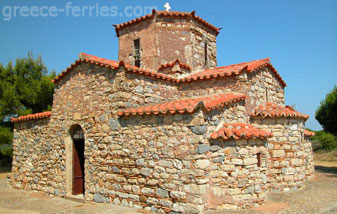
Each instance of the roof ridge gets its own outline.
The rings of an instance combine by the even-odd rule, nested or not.
[[[266,131],[251,124],[247,123],[224,123],[220,129],[214,132],[210,135],[210,138],[216,140],[214,139],[223,138],[224,140],[228,140],[232,139],[236,140],[241,139],[254,139],[258,138],[261,139],[265,139],[273,136],[274,135],[270,132]]]
[[[311,131],[307,129],[304,129],[304,135],[307,136],[312,136],[316,135],[316,133]]]
[[[221,28],[218,28],[206,21],[198,16],[195,15],[195,11],[190,12],[170,11],[157,11],[154,9],[153,9],[151,14],[149,14],[136,18],[120,24],[114,25],[117,36],[119,37],[119,29],[123,28],[130,25],[134,24],[146,19],[155,17],[156,16],[183,16],[181,17],[189,16],[196,20],[198,22],[211,29],[216,32],[216,35],[218,35]]]
[[[31,114],[26,115],[17,117],[15,118],[11,118],[11,122],[17,122],[21,121],[37,119],[41,119],[46,118],[51,116],[51,111],[44,111],[46,112],[42,112]]]
[[[200,80],[212,78],[220,78],[228,76],[238,75],[242,73],[246,68],[248,70],[246,71],[251,73],[265,66],[269,66],[271,69],[271,71],[275,74],[277,79],[278,79],[284,88],[287,85],[284,81],[273,66],[272,66],[270,62],[270,58],[265,58],[261,59],[251,61],[219,67],[217,67],[209,69],[205,69],[198,72],[194,73],[181,77],[176,80],[179,82],[188,82],[194,80]],[[221,70],[223,69],[229,69],[227,70]],[[232,69],[236,69],[235,71]]]
[[[289,106],[273,103],[265,103],[256,107],[250,115],[250,116],[254,117],[258,117],[259,116],[265,118],[280,118],[284,117],[297,118],[308,119],[309,117],[309,115],[301,113],[297,111],[293,108],[289,108]]]
[[[228,93],[226,94],[222,94],[218,95],[214,94],[206,96],[190,98],[183,98],[174,100],[166,101],[158,103],[145,105],[133,108],[123,109],[117,112],[117,116],[128,115],[135,115],[140,114],[138,115],[149,114],[157,114],[161,113],[166,114],[167,112],[172,114],[177,113],[191,113],[195,111],[198,107],[202,107],[202,109],[206,111],[210,111],[224,106],[224,105],[228,105],[232,103],[247,99],[245,95],[239,94]]]
[[[214,70],[219,69],[225,68],[232,67],[240,65],[244,65],[245,64],[259,61],[263,61],[268,60],[269,63],[270,59],[269,57],[267,58],[260,59],[249,61],[239,63],[233,64],[222,66],[220,66],[218,67],[205,69],[198,72],[196,73],[201,73],[201,72]],[[194,74],[196,74],[195,72]]]
[[[56,83],[74,68],[74,67],[82,62],[85,62],[98,65],[104,67],[115,69],[120,68],[118,67],[123,66],[125,67],[127,71],[131,71],[135,73],[143,74],[147,76],[151,76],[160,79],[176,82],[177,79],[175,77],[157,72],[157,71],[146,69],[141,68],[125,63],[122,61],[117,61],[99,57],[81,52],[79,55],[79,59],[75,60],[76,61],[69,66],[68,66],[66,70],[62,71],[59,75],[52,80],[55,84]]]
[[[172,67],[176,64],[178,64],[181,68],[185,68],[186,69],[191,70],[191,66],[188,65],[188,64],[180,62],[180,61],[181,60],[177,59],[173,61],[172,61],[162,64],[158,67],[158,71],[159,70],[163,68]]]
[[[74,68],[74,67],[82,62],[86,62],[109,68],[116,69],[121,66],[125,67],[127,71],[131,71],[135,73],[153,77],[158,79],[165,80],[177,83],[184,82],[214,78],[219,78],[229,76],[238,75],[246,68],[249,63],[260,62],[260,64],[256,64],[249,68],[249,72],[253,72],[265,66],[270,66],[277,78],[285,88],[286,84],[276,70],[270,63],[268,58],[261,59],[235,64],[209,69],[205,69],[199,72],[194,73],[178,78],[170,75],[164,74],[154,70],[140,68],[129,64],[127,64],[122,61],[117,61],[95,56],[81,52],[78,59],[53,79],[53,82],[56,83]],[[228,70],[220,70],[222,69],[230,69]]]

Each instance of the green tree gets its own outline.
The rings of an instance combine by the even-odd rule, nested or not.
[[[29,51],[27,58],[20,58],[16,59],[15,65],[10,61],[6,66],[0,65],[0,156],[11,156],[11,152],[12,134],[13,124],[9,122],[10,117],[17,116],[27,115],[27,114],[40,112],[51,109],[54,88],[51,80],[55,77],[55,72],[48,73],[47,69],[39,55],[36,59]]]
[[[337,137],[334,135],[330,133],[326,132],[322,130],[323,131],[319,131],[315,132],[317,134],[311,138],[312,142],[313,150],[320,150],[331,151],[337,148]]]
[[[325,131],[331,133],[335,135],[337,135],[337,87],[335,86],[332,91],[328,93],[323,101],[321,101],[320,105],[316,111],[315,116],[315,117],[319,122],[322,126]]]

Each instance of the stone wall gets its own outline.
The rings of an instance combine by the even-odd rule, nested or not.
[[[190,97],[204,95],[214,94],[229,93],[237,93],[247,95],[246,104],[247,115],[249,115],[253,109],[259,105],[264,103],[269,102],[277,104],[284,104],[284,88],[276,77],[275,74],[270,71],[270,68],[263,68],[251,73],[247,74],[245,71],[238,75],[221,78],[212,78],[208,80],[201,80],[182,83],[177,86],[179,91],[183,96]],[[266,100],[266,94],[269,97]]]
[[[111,114],[115,113],[117,109],[136,107],[142,105],[151,104],[176,99],[180,97],[174,83],[168,81],[156,79],[149,77],[124,71],[122,67],[119,71],[85,63],[78,66],[58,83],[55,88],[53,106],[53,114],[64,114],[65,118],[70,118],[75,111],[81,112],[84,115],[99,115],[104,112],[107,114]]]
[[[251,140],[242,139],[234,141],[234,140],[229,141],[217,140],[212,142],[210,150],[213,152],[210,155],[211,159],[210,188],[208,195],[208,209],[234,209],[245,208],[262,204],[266,198],[267,188],[267,179],[268,159],[269,155],[266,148],[267,144],[266,140],[251,139]]]
[[[14,184],[15,188],[34,189],[61,196],[71,195],[72,187],[72,128],[78,124],[83,128],[85,139],[85,199],[89,201],[107,202],[162,212],[200,212],[210,209],[243,208],[262,203],[265,197],[266,188],[279,189],[294,188],[302,185],[304,174],[312,174],[312,157],[309,153],[311,147],[308,143],[303,146],[293,140],[303,132],[303,121],[297,121],[297,130],[293,130],[294,120],[278,121],[270,121],[254,119],[253,123],[257,124],[268,131],[276,132],[276,137],[280,129],[284,137],[291,133],[293,138],[273,138],[269,143],[269,153],[264,150],[266,142],[257,140],[229,142],[217,141],[209,141],[210,135],[225,123],[249,123],[247,112],[247,104],[243,101],[208,112],[199,110],[192,114],[131,116],[118,118],[115,113],[121,109],[190,97],[203,96],[233,92],[245,94],[250,88],[247,75],[243,74],[222,79],[213,79],[179,84],[131,73],[122,69],[113,70],[86,63],[82,63],[57,83],[55,88],[52,115],[49,119],[27,121],[15,123],[14,136],[14,153],[13,168]],[[261,153],[261,166],[257,168],[257,153]],[[269,173],[266,169],[266,159],[271,165]],[[308,164],[304,171],[302,166],[305,159]],[[271,183],[266,186],[266,173]],[[284,150],[284,156],[275,157]],[[253,78],[253,84],[259,79]]]
[[[261,69],[255,73],[247,74],[247,80],[249,83],[248,89],[246,93],[248,95],[249,99],[246,101],[248,109],[253,109],[254,107],[267,102],[271,103],[284,105],[284,88],[273,72],[267,67]]]
[[[14,124],[13,154],[12,171],[12,184],[14,188],[22,189],[37,190],[56,195],[64,195],[65,191],[64,187],[65,185],[65,144],[61,141],[57,141],[50,143],[54,136],[50,134],[48,124],[49,126],[49,119],[40,119],[42,120],[24,121]]]
[[[133,25],[122,28],[119,32],[119,60],[134,65],[133,50],[134,50],[133,43],[134,39],[140,39],[141,57],[141,67],[148,69],[157,70],[159,66],[176,60],[177,59],[181,62],[187,64],[192,67],[192,71],[199,71],[205,68],[216,67],[217,63],[216,56],[216,35],[202,25],[192,20],[185,21],[189,18],[174,17],[172,18],[166,17],[157,17],[154,19],[148,19]],[[206,43],[207,45],[207,62],[205,65],[205,55],[204,48]]]
[[[209,136],[220,123],[227,122],[241,122],[245,121],[243,102],[224,107],[224,109],[207,112],[199,110],[193,114],[158,115],[121,117],[117,120],[102,114],[88,115],[75,112],[66,117],[62,114],[53,114],[50,119],[37,120],[15,123],[15,132],[13,172],[16,188],[34,189],[61,196],[71,195],[71,167],[72,142],[69,138],[74,124],[79,124],[84,131],[85,139],[85,197],[86,201],[106,202],[163,212],[193,212],[197,213],[207,209],[205,193],[209,192],[209,179],[211,162]],[[70,80],[67,90],[69,94],[62,98],[68,101],[68,105],[62,106],[55,101],[53,110],[61,109],[66,113],[70,108],[77,109],[84,100],[78,98],[75,93],[80,93],[80,89],[71,88]],[[32,160],[32,164],[26,163]]]
[[[140,44],[141,68],[151,69],[155,69],[156,70],[159,66],[157,62],[157,51],[154,45],[155,43],[155,31],[152,26],[152,19],[148,19],[141,22],[137,24],[132,25],[132,27],[126,27],[120,30],[119,42],[118,59],[119,61],[123,61],[128,64],[134,65],[134,40],[138,39],[140,40]],[[154,67],[155,64],[157,67]]]
[[[274,96],[280,98],[271,101],[279,104],[283,103],[284,93],[282,86],[281,89],[275,86],[281,84],[274,77],[268,80],[271,83],[260,84],[260,76],[266,74],[271,74],[264,70],[257,71],[252,75],[247,76],[245,72],[237,76],[233,76],[219,79],[213,79],[187,82],[183,83],[175,83],[129,72],[125,71],[121,67],[118,71],[84,63],[77,67],[69,74],[61,80],[56,87],[56,92],[54,96],[54,103],[59,102],[62,109],[66,108],[65,105],[70,105],[62,98],[76,96],[68,92],[74,89],[74,92],[83,94],[80,111],[92,112],[92,108],[100,109],[95,103],[99,102],[101,108],[103,102],[106,102],[105,109],[111,109],[113,114],[116,109],[127,108],[173,100],[184,98],[203,96],[208,96],[212,94],[237,93],[249,95],[246,101],[247,116],[256,105],[263,103],[266,89]],[[94,104],[91,103],[94,98]],[[92,99],[93,94],[95,95]]]
[[[313,151],[311,141],[311,137],[309,136],[304,136],[303,146],[302,146],[304,153],[304,157],[305,175],[305,179],[307,179],[311,178],[314,174],[314,166]]]
[[[119,119],[120,128],[111,135],[112,139],[108,142],[104,142],[101,146],[106,153],[101,157],[95,158],[96,172],[91,177],[89,189],[90,193],[86,194],[86,199],[101,202],[111,201],[112,203],[148,209],[153,211],[176,212],[200,212],[207,209],[205,195],[208,191],[209,185],[210,161],[209,152],[210,146],[208,139],[215,126],[223,121],[237,121],[234,109],[239,109],[238,114],[243,116],[244,109],[241,103],[225,107],[223,110],[207,112],[198,111],[192,114],[129,116],[124,116]],[[100,171],[101,167],[106,169]],[[92,185],[97,183],[103,185]]]
[[[295,190],[304,186],[303,182],[307,179],[307,175],[312,174],[312,152],[310,144],[304,140],[304,119],[288,118],[270,119],[252,118],[252,124],[257,124],[257,126],[273,133],[273,137],[269,138],[268,143],[268,150],[270,154],[268,173],[268,180],[270,191],[284,191]]]
[[[219,78],[212,78],[208,80],[200,80],[181,83],[177,85],[178,90],[181,94],[181,96],[186,97],[202,96],[206,96],[212,94],[236,93],[241,94],[245,94],[245,91],[248,89],[246,81],[241,81],[246,78],[242,75],[238,75],[240,76],[233,76],[217,79]]]

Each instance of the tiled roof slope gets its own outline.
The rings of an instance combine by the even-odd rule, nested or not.
[[[191,70],[191,67],[188,65],[184,63],[181,63],[178,59],[176,60],[175,61],[160,65],[158,68],[158,70],[164,68],[176,66],[174,65],[177,64],[182,68],[184,68],[188,70]]]
[[[133,72],[136,73],[143,75],[155,77],[155,78],[160,79],[177,82],[176,81],[177,79],[168,75],[167,75],[153,71],[148,70],[127,64],[126,64],[122,61],[119,62],[117,61],[107,59],[98,57],[84,53],[80,53],[79,58],[78,60],[77,60],[69,67],[64,71],[57,76],[52,82],[56,83],[60,80],[67,74],[73,70],[77,65],[83,62],[85,62],[98,65],[102,67],[108,67],[106,68],[116,69],[123,65],[127,71]]]
[[[11,118],[11,122],[16,122],[30,120],[38,119],[47,118],[51,116],[51,111],[46,111],[48,112],[44,112],[32,114],[27,115],[18,117],[16,118]]]
[[[285,106],[272,103],[264,103],[266,104],[262,104],[255,108],[251,116],[255,117],[258,116],[272,118],[281,118],[286,117],[295,118],[299,118],[308,119],[309,116],[308,115],[297,112],[296,110],[289,106]]]
[[[212,30],[218,35],[221,28],[218,28],[214,26],[198,16],[195,15],[195,11],[189,12],[166,11],[160,11],[152,10],[152,14],[148,14],[144,16],[140,17],[137,18],[121,24],[115,25],[114,25],[117,36],[119,36],[119,31],[120,29],[130,25],[135,24],[147,19],[153,18],[154,16],[173,17],[190,17],[196,21],[197,22]]]
[[[317,133],[307,130],[306,128],[304,131],[304,135],[307,136],[313,136]]]
[[[154,78],[178,83],[185,82],[215,78],[225,78],[231,76],[238,75],[245,70],[248,72],[253,72],[265,66],[270,67],[275,74],[278,79],[285,88],[286,84],[277,72],[270,63],[268,58],[259,60],[226,66],[209,69],[196,73],[187,76],[182,78],[176,78],[172,76],[141,68],[127,64],[120,60],[120,62],[103,58],[98,57],[84,53],[80,53],[79,58],[69,67],[64,71],[59,74],[53,81],[55,84],[75,68],[79,63],[85,62],[113,69],[116,69],[123,65],[127,71],[142,75],[150,76]]]
[[[229,140],[233,139],[235,140],[242,139],[264,139],[270,137],[272,137],[272,133],[265,131],[262,129],[257,128],[252,125],[243,123],[225,123],[222,128],[221,128],[217,131],[212,133],[211,135],[211,139],[216,139],[221,138],[225,140]]]
[[[245,95],[223,94],[221,95],[214,95],[207,97],[194,98],[186,99],[171,101],[153,105],[143,106],[141,107],[122,110],[117,113],[120,116],[124,115],[128,115],[159,114],[159,113],[163,114],[186,113],[191,113],[196,110],[198,106],[201,106],[203,110],[209,111],[218,108],[228,105],[232,103],[238,102],[245,99],[246,97]]]
[[[264,58],[266,59],[263,59],[247,62],[236,64],[220,67],[210,69],[206,69],[203,71],[196,73],[190,75],[185,77],[178,80],[179,82],[183,82],[196,80],[200,80],[214,78],[219,78],[237,75],[241,74],[246,69],[247,73],[251,73],[259,69],[264,67],[268,67],[272,69],[271,70],[275,75],[282,85],[285,88],[286,84],[276,70],[271,64],[269,58]]]

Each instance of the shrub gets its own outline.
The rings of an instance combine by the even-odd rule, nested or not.
[[[318,131],[315,136],[312,137],[312,142],[314,151],[315,150],[322,149],[322,150],[331,151],[337,148],[337,137],[334,135],[330,133],[323,131]]]
[[[12,144],[13,135],[10,128],[6,127],[1,127],[0,125],[0,158],[3,157],[7,158],[11,158],[12,156],[12,147],[11,142]]]

